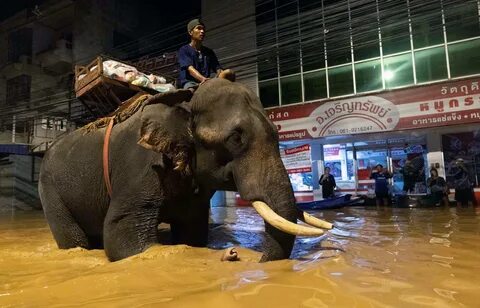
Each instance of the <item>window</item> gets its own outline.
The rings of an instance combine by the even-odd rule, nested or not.
[[[282,105],[301,102],[302,101],[301,84],[301,79],[300,75],[291,76],[282,78],[281,79]]]
[[[256,36],[259,53],[257,54],[258,62],[258,72],[260,80],[278,77],[277,54],[277,49],[273,47],[276,43],[275,5],[275,1],[271,1],[257,1],[256,10],[256,17],[257,31]]]
[[[300,72],[300,56],[299,51],[300,47],[298,42],[290,42],[286,44],[279,47],[279,57],[280,75],[282,76],[294,74]]]
[[[278,81],[279,80],[276,79],[272,80],[259,82],[259,87],[260,99],[262,103],[262,104],[265,108],[267,107],[278,106],[279,104],[279,98]]]
[[[366,0],[368,1],[352,2],[350,4],[351,13],[352,35],[355,61],[363,60],[378,57],[380,56],[378,25],[377,7],[375,0]]]
[[[305,99],[306,101],[323,98],[327,98],[327,94],[326,77],[325,70],[316,71],[304,74],[304,85]]]
[[[258,25],[262,25],[271,23],[275,22],[275,1],[273,0],[269,0],[271,1],[256,1],[255,14],[256,12],[256,24]]]
[[[459,43],[452,44],[448,46],[451,77],[457,77],[466,75],[475,74],[480,72],[480,39],[473,40]]]
[[[381,89],[382,88],[381,65],[381,60],[372,60],[374,61],[369,61],[355,64],[355,72],[356,88],[358,93],[364,92]]]
[[[440,47],[418,51],[415,52],[415,62],[416,74],[417,82],[419,83],[436,80],[445,79],[448,77],[447,70],[445,52],[444,46]]]
[[[298,22],[298,17],[297,2],[290,0],[276,0],[277,8],[277,18],[279,53],[280,75],[283,76],[298,73],[300,72],[300,48],[299,41],[293,39],[298,38],[299,33]]]
[[[303,68],[304,72],[307,71],[323,68],[325,67],[324,43],[323,39],[313,39],[308,42],[302,42],[302,60]]]
[[[410,53],[406,53],[398,56],[388,57],[384,59],[384,73],[383,77],[385,81],[386,88],[392,88],[412,84],[414,83],[413,75],[412,62],[412,58]]]
[[[332,174],[337,182],[340,181],[354,181],[355,177],[353,166],[353,153],[351,144],[330,144],[328,145],[324,145],[323,149],[324,155],[324,166],[330,168],[330,174]],[[319,172],[323,174],[323,169]]]
[[[473,37],[480,36],[479,14],[478,1],[467,0],[462,2],[451,0],[444,0],[445,24],[446,22],[447,40],[450,42]]]
[[[262,51],[261,50],[258,56],[258,76],[259,80],[274,78],[278,77],[278,73],[277,58],[276,48],[266,50]]]
[[[14,78],[7,80],[6,101],[7,105],[16,105],[17,102],[22,101],[28,101],[30,98],[31,76],[27,75],[21,75]]]
[[[324,32],[322,12],[322,5],[321,1],[313,0],[300,0],[299,4],[300,6],[300,21],[301,41],[302,63],[304,72],[325,67],[324,38]]]
[[[32,56],[32,42],[33,30],[30,28],[24,28],[19,30],[9,33],[8,38],[8,62],[18,62],[21,55],[22,56]]]
[[[407,4],[407,1],[385,0],[378,0],[379,7],[383,54],[387,55],[409,50],[411,49],[410,41]]]
[[[432,1],[428,2],[423,0],[409,0],[410,8],[410,14],[412,22],[412,26],[413,42],[414,48],[421,48],[440,44],[444,43],[442,18],[441,5],[441,1]]]
[[[455,162],[458,158],[462,158],[464,160],[465,166],[469,172],[469,180],[476,186],[478,186],[478,179],[480,179],[480,153],[475,145],[479,143],[479,135],[477,130],[473,132],[455,133],[443,135],[442,140],[447,185],[451,188],[454,188],[454,175],[460,170],[456,167]]]
[[[353,79],[352,66],[350,65],[343,66],[334,68],[328,70],[329,86],[329,91],[330,97],[345,95],[353,93]]]
[[[328,66],[334,66],[351,62],[350,26],[348,7],[347,1],[327,0],[323,0],[324,7],[325,32],[327,51],[327,58]]]

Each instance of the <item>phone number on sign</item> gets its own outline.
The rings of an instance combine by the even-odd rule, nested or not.
[[[360,127],[347,128],[331,129],[327,129],[327,133],[328,135],[335,134],[349,134],[362,133],[366,132],[373,131],[373,126],[364,126]]]

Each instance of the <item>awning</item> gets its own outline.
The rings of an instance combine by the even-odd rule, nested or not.
[[[25,155],[29,155],[30,153],[30,148],[28,144],[16,144],[10,143],[12,144],[0,144],[0,154],[10,154]]]

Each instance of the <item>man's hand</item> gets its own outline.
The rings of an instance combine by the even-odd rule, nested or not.
[[[192,66],[189,66],[188,69],[188,71],[192,77],[194,77],[198,82],[202,83],[206,80],[209,79],[205,77]]]

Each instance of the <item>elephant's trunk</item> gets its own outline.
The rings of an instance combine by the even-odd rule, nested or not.
[[[266,235],[263,254],[260,262],[289,258],[292,250],[295,238],[295,234],[300,235],[322,235],[322,230],[296,225],[298,214],[294,195],[288,175],[278,154],[273,156],[269,151],[270,155],[261,160],[255,159],[255,163],[251,164],[247,161],[240,163],[241,168],[234,168],[234,175],[236,184],[242,197],[247,200],[252,201],[255,208],[265,220],[265,227]],[[258,161],[262,161],[260,166]]]

